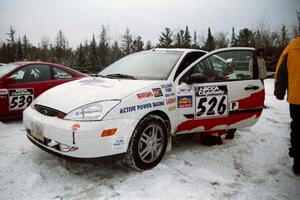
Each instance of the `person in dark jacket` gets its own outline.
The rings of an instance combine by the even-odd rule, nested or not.
[[[253,57],[249,62],[249,70],[252,75],[252,76],[254,79],[258,78],[262,80],[263,81],[266,77],[267,73],[265,61],[263,57],[264,53],[264,49],[262,48],[257,48]]]
[[[300,175],[300,37],[299,37],[289,43],[281,55],[279,60],[277,64],[275,78],[275,87],[274,94],[278,100],[283,100],[287,90],[287,100],[289,104],[290,110],[290,115],[292,120],[290,125],[291,130],[290,137],[291,146],[289,150],[289,155],[294,159],[293,170],[296,175]]]

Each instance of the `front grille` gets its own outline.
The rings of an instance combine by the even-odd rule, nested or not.
[[[53,117],[64,118],[66,115],[66,113],[64,113],[55,109],[40,105],[36,105],[38,104],[34,105],[35,109],[40,113],[47,116]]]

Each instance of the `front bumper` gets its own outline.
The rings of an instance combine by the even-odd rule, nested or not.
[[[27,132],[27,137],[36,145],[42,149],[55,154],[70,158],[89,159],[121,154],[127,151],[128,144],[135,127],[138,122],[136,119],[125,119],[127,118],[101,121],[95,121],[79,122],[60,119],[56,117],[51,117],[43,115],[30,107],[28,107],[23,113],[23,122]],[[117,129],[116,133],[111,136],[101,137],[103,130],[113,129],[113,127]],[[42,136],[37,137],[37,135],[32,133],[36,132],[36,126],[38,126]],[[72,128],[76,123],[79,128],[73,132]]]

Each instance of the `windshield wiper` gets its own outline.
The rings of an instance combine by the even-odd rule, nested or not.
[[[106,75],[106,77],[111,78],[119,78],[132,79],[137,80],[137,78],[133,76],[125,74],[121,74],[117,73],[118,74],[110,74]]]

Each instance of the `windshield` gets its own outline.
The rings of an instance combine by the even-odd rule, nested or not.
[[[2,66],[0,66],[0,77],[2,77],[9,72],[15,69],[21,65],[14,63],[11,64],[7,64]]]
[[[102,76],[117,75],[121,78],[123,77],[119,75],[125,75],[129,76],[134,77],[134,79],[160,80],[166,80],[180,57],[183,53],[179,51],[146,51],[143,52],[132,54],[125,57],[110,65],[98,74]]]

